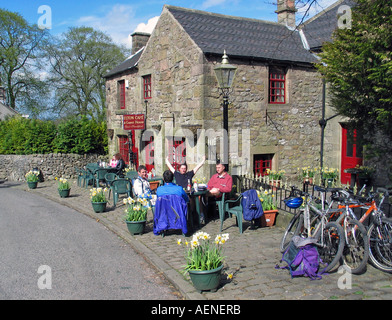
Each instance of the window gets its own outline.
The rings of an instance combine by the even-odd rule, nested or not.
[[[143,95],[144,99],[150,99],[151,97],[151,75],[148,75],[143,77]]]
[[[126,109],[125,96],[125,81],[123,80],[119,81],[118,82],[118,100],[119,108],[122,109]]]
[[[271,170],[272,168],[272,162],[273,154],[257,154],[259,155],[254,155],[254,172],[255,176],[262,176],[266,175],[266,170],[269,169]]]
[[[269,103],[276,104],[282,104],[286,103],[286,97],[285,93],[286,85],[286,76],[284,72],[283,71],[275,70],[271,70],[269,74]]]

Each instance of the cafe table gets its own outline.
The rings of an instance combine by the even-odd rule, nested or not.
[[[201,221],[201,206],[203,206],[201,199],[201,197],[207,194],[208,190],[206,189],[204,190],[190,192],[186,192],[189,198],[195,200],[195,206],[196,212],[198,216],[198,226],[200,229]],[[204,217],[204,221],[206,221],[206,217]],[[193,221],[193,216],[192,218],[192,223]],[[205,213],[204,211],[206,210],[203,210],[204,214]]]

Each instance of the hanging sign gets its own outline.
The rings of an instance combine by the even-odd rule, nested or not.
[[[144,130],[145,128],[145,115],[143,114],[134,114],[130,115],[123,115],[123,126],[124,130]]]

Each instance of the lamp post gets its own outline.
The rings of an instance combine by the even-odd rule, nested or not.
[[[221,64],[214,68],[215,73],[218,83],[219,88],[223,95],[223,163],[226,164],[226,168],[228,171],[229,155],[228,127],[228,104],[229,92],[232,86],[232,85],[237,69],[238,68],[230,64],[229,65],[228,57],[225,50],[223,55]]]

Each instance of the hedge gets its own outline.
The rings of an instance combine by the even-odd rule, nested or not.
[[[27,154],[69,153],[78,154],[84,154],[93,153],[106,155],[108,151],[108,143],[105,122],[98,123],[85,117],[80,119],[73,119],[62,122],[57,125],[52,121],[47,121],[32,119],[28,119],[21,117],[13,117],[0,122],[0,154],[16,154],[20,155]]]

